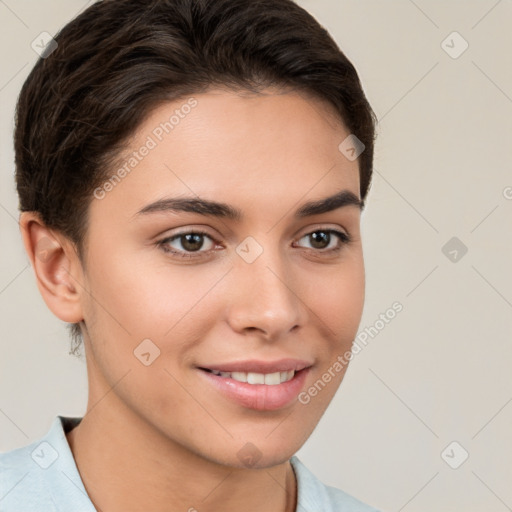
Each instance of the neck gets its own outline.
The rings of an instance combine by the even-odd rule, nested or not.
[[[269,468],[258,469],[236,468],[223,465],[205,458],[170,439],[124,405],[112,393],[100,401],[90,394],[87,412],[80,424],[66,435],[86,490],[96,509],[100,511],[119,512],[129,510],[150,510],[154,512],[203,512],[223,510],[227,512],[244,510],[248,512],[296,512],[296,482],[294,472],[289,461]]]

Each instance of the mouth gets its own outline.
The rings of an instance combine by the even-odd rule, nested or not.
[[[268,385],[278,385],[289,381],[293,379],[297,371],[293,370],[269,373],[245,372],[238,371],[230,372],[221,371],[202,368],[201,369],[223,378],[232,379],[238,382],[247,383],[251,385],[263,384]]]
[[[287,359],[271,363],[253,361],[197,367],[201,374],[206,378],[206,382],[230,401],[247,408],[262,411],[269,411],[284,408],[294,403],[305,384],[306,378],[312,364],[304,361]]]

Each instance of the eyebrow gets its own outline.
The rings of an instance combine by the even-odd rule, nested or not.
[[[200,198],[176,198],[164,198],[147,205],[137,212],[136,216],[159,212],[189,212],[207,216],[221,217],[235,221],[240,221],[244,218],[241,210],[228,204]],[[364,207],[364,200],[359,199],[354,193],[348,190],[343,190],[331,196],[303,204],[300,208],[296,210],[294,216],[298,219],[325,213],[344,207],[351,206],[356,206],[362,211]]]

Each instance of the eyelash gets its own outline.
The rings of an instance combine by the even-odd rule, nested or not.
[[[178,251],[169,248],[168,243],[190,234],[193,235],[199,235],[209,237],[215,244],[219,244],[211,235],[204,231],[200,230],[192,230],[190,231],[185,231],[166,238],[156,243],[165,253],[174,255],[180,258],[190,259],[203,257],[201,256],[205,254],[213,251],[214,249],[207,251],[196,251],[192,252],[182,251]],[[348,233],[329,228],[330,229],[324,229],[320,228],[305,234],[299,240],[303,238],[319,232],[333,234],[338,238],[339,244],[335,247],[327,250],[317,249],[307,249],[318,254],[335,254],[342,250],[344,246],[352,242],[352,238]]]

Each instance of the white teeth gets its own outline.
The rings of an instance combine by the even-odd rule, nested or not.
[[[224,378],[230,378],[237,381],[252,384],[277,385],[291,380],[295,374],[294,370],[280,372],[276,372],[267,374],[252,372],[223,372],[215,370],[211,370],[211,372]]]
[[[281,383],[280,376],[280,372],[276,372],[269,374],[265,374],[264,379],[264,383],[268,385],[276,385]]]
[[[248,374],[244,372],[232,372],[231,374],[231,378],[240,382],[247,382]]]
[[[252,384],[264,384],[265,382],[265,374],[249,372],[248,374],[247,372],[247,383]]]

